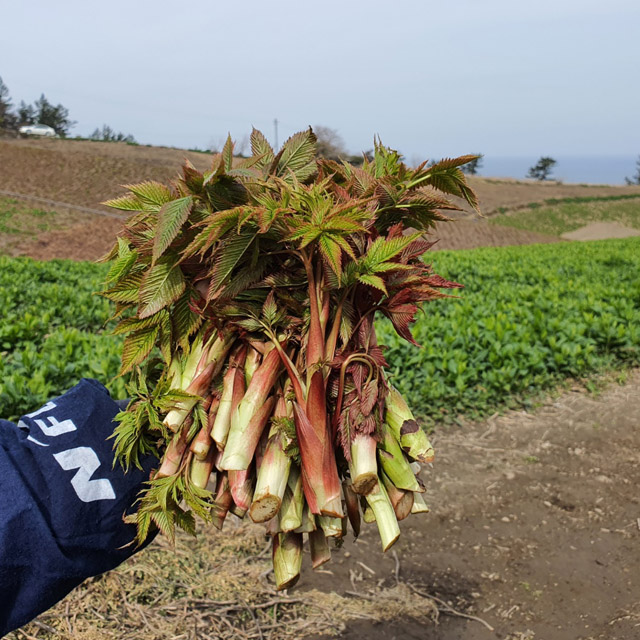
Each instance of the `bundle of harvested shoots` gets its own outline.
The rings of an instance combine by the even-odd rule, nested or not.
[[[299,575],[304,534],[308,535],[314,568],[330,559],[329,538],[341,539],[347,531],[347,517],[356,537],[363,521],[377,523],[384,551],[399,537],[398,519],[427,510],[413,462],[431,462],[434,450],[401,396],[385,376],[384,348],[377,343],[373,320],[377,312],[387,317],[401,336],[414,343],[409,327],[422,302],[446,296],[440,290],[462,286],[432,273],[421,257],[433,245],[424,235],[438,221],[447,219],[440,211],[459,208],[443,196],[448,193],[478,205],[459,167],[474,158],[467,156],[409,169],[396,152],[376,143],[374,156],[358,167],[316,157],[316,138],[311,130],[293,135],[276,155],[260,132],[252,131],[252,157],[236,164],[230,138],[210,171],[200,173],[187,162],[180,177],[170,187],[152,181],[128,186],[129,193],[106,204],[133,212],[108,259],[112,260],[104,296],[116,302],[117,333],[125,335],[121,374],[129,374],[132,400],[114,432],[116,455],[126,469],[150,452],[162,460],[140,497],[137,513],[138,541],[145,540],[152,522],[171,538],[177,525],[193,533],[196,515],[221,529],[227,513],[265,523],[273,542],[273,562],[278,589],[292,585]]]

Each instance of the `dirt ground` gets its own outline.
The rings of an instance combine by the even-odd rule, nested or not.
[[[270,553],[263,526],[232,518],[223,532],[204,527],[196,540],[181,533],[174,548],[163,535],[118,569],[86,582],[38,620],[9,636],[15,640],[103,640],[180,638],[184,640],[324,640],[638,640],[640,632],[640,368],[590,383],[591,393],[577,385],[545,399],[532,413],[514,412],[439,430],[432,437],[437,456],[432,466],[421,471],[432,513],[411,516],[400,523],[401,535],[395,546],[383,555],[375,525],[365,525],[357,542],[349,534],[341,548],[332,550],[332,560],[313,572],[307,550],[304,555],[302,577],[296,587],[276,594],[270,574]]]
[[[61,229],[43,233],[34,238],[22,241],[11,248],[11,255],[28,256],[38,260],[65,259],[94,261],[108,253],[114,244],[118,233],[123,225],[123,220],[104,217],[97,217],[87,222],[75,225],[67,229]]]
[[[0,188],[6,191],[36,196],[92,208],[100,208],[102,201],[124,194],[120,185],[149,180],[168,181],[178,173],[186,157],[201,171],[211,165],[211,155],[174,149],[128,145],[124,143],[107,143],[65,140],[0,139]]]
[[[591,185],[581,184],[564,184],[553,181],[518,180],[485,178],[470,178],[470,183],[478,195],[481,211],[488,216],[499,208],[511,209],[521,207],[533,202],[542,202],[547,199],[575,197],[603,197],[603,196],[640,194],[640,185],[623,186]]]
[[[616,222],[595,222],[580,228],[574,231],[562,234],[562,238],[569,240],[584,241],[595,240],[603,238],[624,238],[640,236],[640,231],[623,225]]]
[[[128,145],[124,143],[106,143],[70,140],[0,139],[0,181],[2,189],[92,207],[105,200],[120,194],[118,185],[150,179],[167,180],[176,175],[186,157],[200,170],[208,169],[212,158],[210,154],[170,148]],[[478,195],[481,210],[488,214],[500,207],[512,208],[547,199],[581,196],[598,196],[640,193],[640,186],[604,186],[564,184],[526,180],[495,179],[470,176],[470,183]]]
[[[340,559],[325,565],[327,573],[305,573],[299,587],[362,592],[379,581],[388,585],[398,580],[409,582],[464,614],[479,617],[485,622],[442,614],[438,625],[406,619],[387,622],[353,621],[337,639],[403,640],[637,640],[640,636],[640,423],[640,371],[634,371],[623,386],[613,383],[595,396],[578,387],[544,403],[535,413],[513,413],[436,434],[436,459],[432,468],[422,472],[432,513],[402,521],[400,541],[384,556],[379,552],[377,534],[371,525],[357,542],[345,542]]]
[[[111,218],[99,218],[72,227],[42,233],[36,238],[23,241],[12,248],[11,254],[28,256],[42,260],[65,258],[77,260],[95,260],[108,252],[112,247],[118,232],[122,226],[122,221]],[[483,220],[457,220],[446,223],[440,223],[432,236],[439,239],[433,250],[458,249],[466,249],[489,246],[505,246],[537,243],[560,242],[560,238],[491,224]]]
[[[106,143],[66,140],[0,139],[0,188],[6,191],[40,197],[76,205],[107,210],[100,202],[124,193],[120,185],[147,180],[167,181],[176,176],[185,157],[202,171],[211,165],[211,155],[177,149],[128,145],[124,143]],[[110,248],[120,227],[120,221],[98,216],[89,222],[84,214],[78,214],[78,223],[67,228],[43,233],[36,238],[17,244],[11,239],[13,246],[3,249],[12,255],[27,255],[41,259],[63,258],[96,260]],[[552,198],[640,193],[640,187],[569,185],[531,181],[501,180],[471,177],[470,181],[479,198],[481,210],[488,215],[499,207],[513,208]],[[559,241],[554,237],[493,225],[467,213],[455,224],[447,223],[439,225],[434,235],[440,239],[435,249],[465,249],[483,246],[500,246]]]

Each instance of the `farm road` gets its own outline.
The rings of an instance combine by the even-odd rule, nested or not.
[[[640,633],[640,370],[633,371],[624,386],[613,383],[594,396],[577,387],[548,402],[531,414],[514,412],[484,422],[444,431],[435,437],[436,459],[432,469],[423,471],[432,513],[424,517],[413,516],[402,523],[402,534],[396,546],[398,565],[391,552],[382,557],[375,531],[368,527],[358,543],[346,543],[341,552],[350,556],[327,564],[334,576],[304,573],[300,587],[365,591],[382,579],[389,585],[398,577],[452,604],[456,609],[482,618],[496,630],[491,632],[479,622],[441,615],[439,625],[407,619],[384,622],[360,621],[351,623],[339,638],[450,640],[638,640]]]

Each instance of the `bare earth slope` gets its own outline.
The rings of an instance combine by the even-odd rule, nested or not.
[[[344,563],[326,565],[335,575],[304,576],[300,584],[339,590],[364,590],[381,579],[392,585],[396,576],[452,604],[456,609],[482,618],[496,630],[492,633],[480,622],[445,616],[437,627],[411,620],[375,623],[370,621],[353,622],[339,638],[450,640],[637,640],[640,636],[640,421],[640,371],[635,371],[624,386],[613,384],[597,397],[576,389],[551,400],[533,414],[515,413],[440,433],[435,442],[437,457],[432,469],[423,473],[432,514],[404,520],[396,557],[379,553],[377,533],[369,528],[360,542],[344,544]]]
[[[560,238],[523,230],[491,224],[485,220],[478,218],[462,218],[443,223],[438,223],[433,235],[438,239],[438,243],[434,245],[433,250],[447,250],[468,249],[491,246],[508,246],[541,243],[560,242]]]
[[[544,182],[532,180],[496,179],[491,178],[471,177],[470,183],[478,195],[481,209],[483,213],[489,214],[496,211],[500,207],[510,209],[524,206],[532,202],[542,202],[548,199],[557,199],[573,197],[601,197],[606,196],[640,194],[640,185],[625,186],[564,184],[552,181]]]
[[[175,176],[186,157],[200,170],[208,168],[211,162],[211,155],[174,149],[128,145],[124,143],[107,143],[65,140],[0,139],[0,189],[100,209],[100,202],[124,193],[119,185],[149,180],[165,181]]]
[[[201,171],[211,164],[211,155],[168,148],[133,146],[122,143],[107,143],[67,140],[0,139],[0,190],[35,196],[98,209],[105,209],[98,203],[123,193],[119,185],[147,180],[167,181],[177,174],[186,157]],[[640,187],[567,185],[531,181],[499,180],[471,177],[471,184],[478,194],[482,212],[489,213],[500,207],[516,207],[547,199],[580,196],[599,196],[634,193],[640,194]],[[117,221],[96,217],[96,221],[87,223],[86,216],[81,215],[78,224],[69,229],[42,233],[34,240],[23,242],[12,252],[44,259],[57,258],[96,259],[110,247],[120,226]],[[455,225],[439,224],[435,236],[441,238],[436,249],[456,249],[559,241],[553,237],[490,225],[485,221],[462,216],[464,221]]]

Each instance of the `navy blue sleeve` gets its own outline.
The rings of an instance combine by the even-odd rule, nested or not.
[[[143,482],[148,479],[154,459],[146,459],[144,470],[132,469],[125,475],[119,465],[113,466],[112,440],[107,440],[114,427],[113,419],[119,409],[103,385],[94,380],[84,379],[63,396],[54,399],[37,411],[23,417],[17,425],[0,420],[0,636],[24,624],[53,605],[85,579],[114,568],[136,551],[135,544],[127,546],[135,537],[135,526],[124,524],[122,515],[130,511]]]

